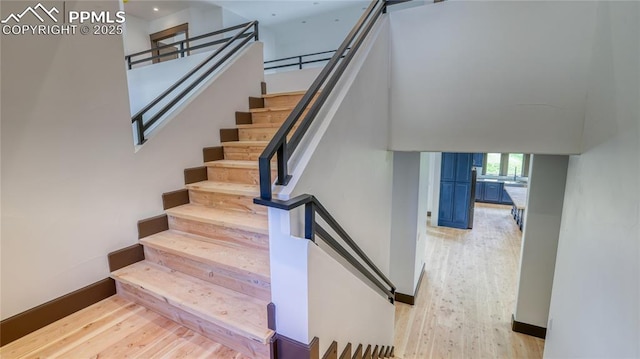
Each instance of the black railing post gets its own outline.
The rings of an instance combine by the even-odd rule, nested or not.
[[[299,69],[302,69],[302,64],[303,66],[302,61],[302,56],[298,56]]]
[[[305,238],[310,240],[315,243],[315,210],[313,201],[312,201],[305,204]]]
[[[266,200],[271,200],[272,196],[271,187],[272,180],[271,179],[271,163],[269,158],[262,158],[262,157],[258,159],[259,165],[259,176],[260,194],[261,198],[268,199]]]
[[[184,41],[180,43],[180,50],[181,56],[179,57],[185,57],[185,54]]]
[[[280,146],[277,151],[277,180],[276,184],[281,185],[286,185],[288,182],[288,170],[287,166],[288,158],[288,154],[286,148],[287,147],[286,142],[286,138]]]
[[[138,137],[138,144],[141,145],[145,142],[144,129],[142,115],[139,116],[135,118],[137,131]]]
[[[132,68],[131,60],[131,56],[127,56],[125,57],[127,61],[128,69],[131,70]]]
[[[255,21],[254,28],[254,41],[259,41],[259,25],[258,27],[259,22],[257,21]]]

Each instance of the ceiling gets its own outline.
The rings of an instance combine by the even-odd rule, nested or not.
[[[317,0],[313,1],[299,0],[212,0],[190,1],[136,0],[128,0],[124,5],[125,12],[132,15],[149,21],[154,20],[191,7],[205,8],[217,5],[250,20],[256,19],[263,25],[271,25],[296,19],[300,19],[317,14],[341,9],[360,3],[364,7],[368,5],[370,1],[366,0]],[[155,7],[159,11],[154,11]]]

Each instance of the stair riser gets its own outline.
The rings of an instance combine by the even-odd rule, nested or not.
[[[116,286],[118,294],[125,298],[144,306],[172,320],[209,338],[221,344],[247,355],[252,358],[270,358],[270,352],[269,346],[264,344],[253,341],[239,334],[205,320],[168,303],[164,298],[156,296],[155,294],[140,287],[116,281]]]
[[[293,107],[297,105],[297,104],[303,96],[303,94],[297,94],[295,95],[285,95],[273,97],[268,97],[264,99],[265,107]]]
[[[253,129],[248,128],[244,129],[239,129],[239,141],[270,141],[278,130],[280,128],[259,128]],[[298,127],[298,126],[294,126],[287,137],[289,140]]]
[[[203,205],[208,207],[219,208],[227,210],[232,210],[242,212],[254,213],[266,215],[267,213],[267,207],[254,204],[253,199],[259,195],[249,196],[234,195],[222,193],[198,191],[194,190],[189,190],[189,196],[191,203]]]
[[[257,169],[234,168],[222,167],[208,167],[207,169],[208,179],[211,181],[226,182],[248,184],[259,185],[259,170]],[[272,178],[275,178],[277,171],[272,171]]]
[[[252,113],[252,123],[256,124],[263,123],[283,123],[287,118],[291,112],[291,110],[283,110],[281,111],[274,111],[256,112]],[[303,116],[306,115],[307,111],[303,111]]]
[[[264,147],[252,146],[235,146],[231,147],[224,147],[224,155],[225,159],[232,160],[246,160],[257,161],[259,157],[262,153],[264,151]]]
[[[192,276],[223,287],[267,301],[271,301],[270,294],[270,284],[267,278],[262,278],[253,273],[235,271],[230,268],[226,268],[219,264],[215,265],[198,261],[194,259],[181,256],[177,254],[171,253],[147,246],[144,249],[146,260]]]
[[[234,229],[188,219],[168,216],[169,228],[206,237],[223,240],[264,249],[268,249],[269,242],[268,235],[246,231],[247,230]]]

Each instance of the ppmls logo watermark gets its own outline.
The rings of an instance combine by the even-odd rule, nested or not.
[[[74,10],[64,11],[66,3],[62,2],[62,12],[55,6],[48,7],[39,2],[34,6],[28,6],[23,11],[11,13],[0,21],[3,35],[74,35],[77,33],[84,35],[119,35],[123,33],[122,25],[125,21],[125,15],[124,11],[111,12],[107,11],[79,10]]]

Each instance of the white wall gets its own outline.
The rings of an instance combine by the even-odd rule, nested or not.
[[[533,155],[531,159],[527,200],[527,206],[525,214],[521,254],[520,259],[520,272],[514,316],[516,321],[546,328],[547,324],[560,226],[563,207],[568,161],[568,156],[546,155]]]
[[[299,91],[308,89],[318,76],[322,68],[308,68],[310,69],[294,70],[269,74],[265,74],[265,81],[267,84],[267,91],[270,93],[285,92]]]
[[[280,199],[304,193],[314,194],[388,278],[391,217],[390,209],[392,184],[392,154],[386,150],[388,129],[388,21],[384,19],[372,30],[370,41],[364,44],[328,101],[309,133],[313,134],[302,140],[298,153],[289,163],[293,177],[288,186],[278,189]],[[313,246],[309,250],[309,262],[308,303],[302,303],[294,296],[306,285],[291,282],[287,270],[298,272],[305,269],[293,268],[299,261],[285,245],[274,245],[274,238],[279,238],[271,224],[270,229],[272,270],[271,274],[272,288],[277,287],[284,290],[272,290],[272,299],[276,306],[278,331],[291,338],[307,343],[315,336],[319,337],[321,353],[334,340],[350,340],[353,344],[379,339],[378,345],[389,345],[393,340],[393,308],[378,291],[371,290],[368,284],[355,278],[350,270],[339,264],[322,249]],[[301,236],[298,216],[294,212],[286,221],[271,217],[269,222],[278,221],[277,230],[286,234],[291,229],[293,236]],[[321,275],[321,268],[330,267],[332,275]],[[360,326],[357,331],[346,324],[351,322]],[[327,308],[340,298],[342,305]],[[301,327],[308,318],[308,333]],[[308,313],[308,317],[293,314],[300,311]],[[350,293],[357,293],[357,298],[345,293],[346,287]],[[309,312],[299,308],[308,305]],[[291,294],[284,292],[288,287]]]
[[[640,109],[637,102],[640,97],[640,6],[637,2],[602,2],[597,5],[597,31],[591,61],[584,132],[583,154],[570,157],[551,302],[545,352],[547,358],[587,357],[628,358],[640,358],[640,291],[639,166]]]
[[[401,151],[508,152],[555,154],[580,153],[586,89],[587,66],[592,39],[595,4],[591,2],[487,1],[447,1],[433,6],[422,6],[390,13],[391,24],[392,88],[391,94],[392,124],[390,149]]]
[[[127,55],[150,49],[149,26],[149,22],[145,20],[126,13],[126,20],[124,24],[124,33],[123,37],[124,47],[124,53]]]
[[[393,189],[391,207],[390,277],[396,286],[397,292],[413,296],[419,279],[424,262],[428,191],[428,184],[427,184],[429,168],[428,154],[415,152],[394,152],[393,163]]]
[[[321,13],[302,19],[298,19],[270,25],[269,27],[275,39],[275,58],[280,58],[324,51],[334,50],[338,48],[364,11],[362,8],[367,6],[358,3],[351,6],[336,10]],[[271,58],[264,56],[267,60]],[[301,22],[306,20],[306,24]]]
[[[183,168],[202,165],[201,147],[219,144],[218,128],[233,126],[233,112],[247,109],[247,97],[260,95],[260,82],[263,78],[261,45],[256,44],[224,72],[205,92],[135,154],[133,148],[125,69],[122,62],[124,54],[122,38],[118,36],[12,36],[2,38],[2,70],[1,147],[2,189],[1,268],[2,298],[1,315],[3,319],[109,276],[106,256],[110,252],[137,242],[136,221],[162,212],[161,193],[183,187]],[[67,10],[72,6],[85,6],[88,11],[101,4],[106,9],[116,10],[117,2],[67,2]],[[24,6],[16,2],[3,4],[3,11],[18,10]]]

